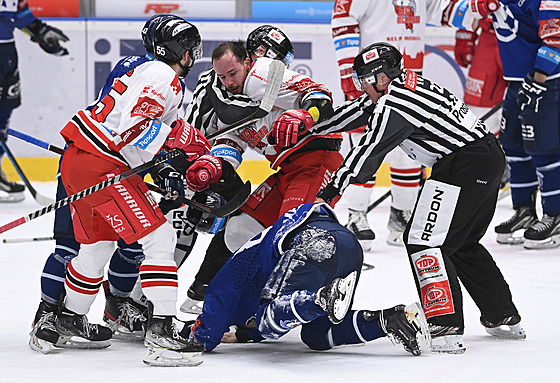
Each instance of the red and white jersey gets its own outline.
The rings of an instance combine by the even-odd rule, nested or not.
[[[285,158],[311,140],[318,137],[341,138],[340,133],[307,137],[293,146],[285,148],[275,146],[268,144],[268,136],[273,124],[282,113],[289,109],[300,109],[303,101],[309,97],[314,97],[314,93],[321,93],[320,97],[328,97],[332,99],[332,93],[325,85],[315,82],[307,76],[285,69],[280,90],[274,104],[273,110],[265,117],[225,135],[220,138],[216,146],[224,147],[225,144],[243,152],[249,147],[263,155],[271,162],[271,168],[276,169]],[[244,84],[243,93],[253,100],[261,100],[266,87],[269,67],[272,59],[262,57],[254,61]],[[226,126],[218,122],[219,131]]]
[[[362,49],[375,42],[387,42],[395,46],[403,55],[405,68],[415,71],[422,71],[423,65],[426,23],[441,25],[442,12],[449,5],[449,0],[336,0],[331,24],[333,37],[341,78],[351,77],[353,60]]]
[[[170,124],[177,119],[179,108],[182,103],[183,93],[180,81],[174,70],[168,65],[160,61],[150,61],[138,66],[114,81],[112,88],[91,110],[80,110],[60,132],[67,142],[71,142],[81,149],[99,156],[120,165],[134,167],[152,159],[161,149],[171,131]]]

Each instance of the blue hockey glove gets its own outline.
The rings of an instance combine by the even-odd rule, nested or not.
[[[538,112],[540,100],[543,98],[544,94],[547,90],[546,85],[536,82],[531,74],[527,74],[522,83],[518,91],[517,102],[523,112],[524,111],[529,108],[536,113]]]
[[[60,42],[66,42],[70,40],[60,29],[50,26],[38,19],[36,19],[25,27],[31,35],[31,40],[38,43],[45,52],[58,56],[63,56],[68,54],[68,50],[60,45]]]

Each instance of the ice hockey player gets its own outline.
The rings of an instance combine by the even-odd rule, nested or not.
[[[230,258],[209,285],[202,312],[193,326],[185,326],[182,332],[204,345],[207,351],[213,350],[223,339],[227,342],[257,342],[265,339],[276,340],[295,328],[301,326],[301,339],[310,348],[316,350],[327,350],[339,345],[360,344],[386,336],[403,345],[404,349],[414,355],[419,355],[429,347],[429,335],[425,318],[418,303],[407,306],[399,305],[383,310],[350,310],[360,274],[363,258],[362,249],[353,233],[339,224],[333,210],[326,204],[307,203],[292,209],[279,218],[275,224],[249,241]],[[231,325],[238,326],[235,335],[228,332]]]
[[[18,57],[14,37],[15,28],[21,29],[31,36],[31,41],[36,42],[45,52],[58,56],[68,55],[68,50],[59,44],[70,39],[60,30],[47,24],[35,17],[27,4],[27,0],[13,0],[0,2],[0,132],[6,140],[9,121],[12,111],[21,104],[21,98],[20,77],[18,67]],[[0,202],[18,202],[24,199],[24,186],[8,180],[5,174],[0,167]],[[0,144],[0,166],[4,152],[3,148]]]
[[[55,323],[57,330],[64,335],[80,335],[92,341],[107,341],[111,336],[111,330],[99,325],[92,330],[85,317],[100,287],[104,267],[113,252],[114,242],[120,238],[129,243],[138,241],[142,246],[145,257],[139,270],[144,294],[151,303],[144,343],[147,348],[144,363],[159,366],[192,366],[202,363],[202,348],[177,335],[173,319],[176,312],[177,285],[177,266],[173,258],[176,236],[172,227],[166,220],[140,176],[135,175],[111,187],[101,190],[73,203],[71,208],[76,239],[81,243],[80,255],[69,262],[65,282],[66,296]],[[152,50],[155,60],[140,65],[119,78],[107,95],[90,110],[86,109],[77,113],[61,132],[68,145],[61,164],[61,177],[67,192],[73,194],[113,174],[118,174],[153,158],[168,140],[191,132],[179,132],[171,128],[184,98],[181,80],[201,55],[201,39],[196,27],[179,17],[163,19],[155,28]],[[183,176],[168,163],[151,169],[152,177],[160,187],[166,190],[169,197],[184,195]],[[176,124],[185,129],[194,129],[187,124]]]
[[[300,125],[307,127],[332,115],[331,93],[326,87],[299,73],[286,69],[280,91],[275,103],[275,109],[265,118],[218,138],[215,142],[211,153],[237,168],[242,160],[245,149],[251,148],[264,155],[270,162],[272,168],[280,170],[259,185],[242,209],[242,213],[230,218],[223,232],[213,238],[202,266],[188,292],[189,299],[180,307],[182,311],[196,311],[195,305],[203,299],[205,287],[232,253],[255,234],[274,223],[279,216],[291,208],[305,202],[312,202],[321,184],[330,178],[330,174],[343,161],[339,151],[341,144],[341,134],[313,135],[299,140],[297,130]],[[269,64],[274,60],[280,60],[289,65],[293,57],[293,47],[287,36],[277,27],[265,25],[257,28],[248,35],[246,50],[241,42],[227,42],[216,48],[212,54],[214,68],[201,76],[185,115],[186,121],[196,126],[201,126],[211,133],[212,125],[218,123],[220,128],[233,123],[255,111],[266,87]]]
[[[499,186],[505,165],[505,156],[496,138],[465,104],[445,88],[411,71],[403,70],[402,55],[395,47],[387,43],[374,43],[360,52],[353,64],[356,87],[366,93],[376,105],[369,121],[364,140],[350,152],[330,182],[318,194],[318,202],[330,201],[340,195],[349,184],[366,180],[377,170],[386,154],[397,146],[424,165],[432,169],[431,177],[425,183],[403,237],[425,313],[428,319],[433,340],[433,350],[437,352],[461,353],[466,350],[462,337],[464,330],[463,306],[460,279],[481,312],[480,320],[487,332],[498,337],[525,338],[525,333],[520,325],[520,316],[513,302],[509,287],[491,255],[480,242],[494,214]],[[321,123],[309,129],[325,132]]]

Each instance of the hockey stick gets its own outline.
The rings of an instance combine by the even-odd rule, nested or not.
[[[179,200],[183,203],[196,209],[209,213],[218,217],[224,217],[232,213],[244,204],[250,195],[251,191],[251,185],[248,181],[233,198],[224,205],[219,207],[211,207],[185,198],[179,197]],[[64,154],[64,150],[49,143],[20,132],[10,129],[9,128],[8,133],[25,141],[36,145],[58,154]],[[146,182],[149,189],[160,194],[165,195],[165,191],[157,186]]]
[[[12,136],[20,139],[29,143],[31,143],[40,147],[61,155],[64,154],[64,149],[59,148],[46,142],[26,134],[15,130],[8,127],[7,133]]]
[[[483,115],[480,119],[481,121],[485,121],[490,117],[496,113],[499,109],[501,109],[504,103],[504,100],[502,100]],[[390,190],[389,190],[376,200],[369,205],[366,211],[366,213],[368,213],[376,207],[382,202],[390,196],[391,194]]]
[[[267,80],[267,84],[259,107],[254,113],[223,129],[206,136],[207,140],[212,140],[235,130],[242,126],[255,121],[266,116],[271,111],[279,92],[282,82],[285,66],[280,60],[274,60],[270,63]]]
[[[223,205],[218,207],[213,207],[182,197],[178,197],[177,200],[188,206],[221,218],[229,215],[240,208],[247,200],[251,193],[251,184],[248,180],[235,196]],[[165,195],[166,191],[153,184],[145,182],[150,190],[160,194]]]
[[[41,237],[21,238],[11,238],[3,239],[3,241],[2,242],[7,244],[10,243],[23,243],[28,242],[45,241],[54,240],[54,237],[50,236],[52,237]]]
[[[4,225],[0,226],[0,233],[5,232],[57,209],[89,195],[95,192],[119,182],[133,175],[147,170],[181,154],[180,150],[176,149],[166,154],[152,159],[152,160],[127,171],[121,174],[117,175],[99,183],[63,199],[57,201],[34,212],[28,214]]]
[[[46,206],[52,204],[54,200],[38,193],[36,189],[32,186],[28,179],[23,172],[12,153],[7,144],[3,135],[0,133],[0,143],[11,162],[18,173],[21,179],[24,183],[32,195],[35,200],[41,205]]]

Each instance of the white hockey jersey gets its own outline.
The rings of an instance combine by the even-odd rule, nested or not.
[[[332,34],[341,78],[349,78],[352,74],[352,64],[355,57],[362,49],[375,42],[387,42],[395,46],[403,55],[405,68],[418,72],[422,70],[423,64],[426,23],[441,25],[442,12],[449,5],[449,0],[336,0],[332,20]]]
[[[119,165],[126,165],[133,167],[150,160],[162,147],[171,131],[171,123],[177,119],[183,96],[182,86],[176,73],[170,66],[160,61],[151,61],[137,67],[114,81],[113,86],[106,96],[97,102],[91,111],[87,110],[80,110],[60,132],[67,142],[71,142],[81,149],[97,155]]]

